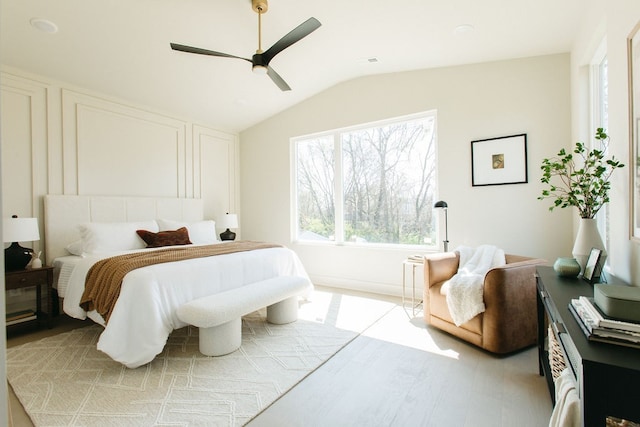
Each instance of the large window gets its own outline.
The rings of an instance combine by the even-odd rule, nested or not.
[[[436,185],[436,118],[435,111],[347,129],[342,129],[293,140],[295,166],[294,170],[295,198],[294,202],[296,223],[295,241],[320,241],[340,243],[421,245],[434,246],[436,239],[435,216],[433,209]]]

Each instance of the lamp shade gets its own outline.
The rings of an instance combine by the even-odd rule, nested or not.
[[[227,229],[231,229],[238,228],[238,219],[236,214],[229,214],[227,213],[218,221],[218,225],[222,228]]]
[[[446,202],[441,200],[442,201],[439,201],[434,204],[434,208],[448,208],[448,206]]]
[[[40,240],[37,218],[24,218],[13,217],[11,218],[3,218],[3,242],[21,242],[36,241]]]

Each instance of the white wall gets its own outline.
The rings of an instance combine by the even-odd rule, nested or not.
[[[539,166],[542,159],[571,144],[570,107],[570,57],[566,54],[366,77],[343,83],[241,133],[240,137],[241,177],[241,197],[243,208],[243,234],[245,238],[276,241],[289,245],[298,253],[315,283],[368,290],[399,295],[401,287],[402,260],[416,250],[366,249],[346,246],[332,247],[291,243],[290,231],[290,137],[433,109],[437,110],[439,150],[439,198],[449,203],[449,247],[490,243],[504,248],[507,252],[544,258],[552,262],[559,256],[569,256],[572,245],[572,215],[567,211],[548,213],[549,202],[536,200],[541,191]],[[526,133],[528,138],[528,184],[480,187],[471,187],[471,140]]]
[[[238,136],[202,126],[140,106],[58,82],[3,66],[0,77],[1,91],[3,206],[3,215],[34,216],[40,219],[41,236],[44,240],[42,196],[46,194],[114,195],[195,198],[204,198],[204,217],[215,219],[230,211],[238,212]],[[43,240],[34,243],[34,249],[42,250],[45,244]]]
[[[572,109],[573,113],[572,128],[573,139],[584,139],[592,126],[589,121],[588,98],[588,71],[589,63],[599,43],[604,40],[606,44],[608,63],[609,101],[609,127],[608,132],[611,138],[609,149],[611,153],[624,162],[627,166],[615,174],[612,180],[610,211],[611,219],[610,224],[611,230],[608,262],[612,273],[635,285],[640,285],[640,250],[638,244],[630,241],[629,174],[632,170],[629,155],[629,117],[626,40],[632,30],[640,20],[640,2],[633,0],[620,0],[609,2],[591,0],[584,20],[579,39],[573,51],[571,68],[572,78]]]

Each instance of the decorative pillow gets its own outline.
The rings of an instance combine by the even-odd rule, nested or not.
[[[139,229],[144,229],[152,231],[158,231],[158,224],[152,220],[151,221],[129,222],[99,223],[88,223],[80,225],[80,234],[82,239],[83,251],[84,254],[94,254],[109,253],[129,250],[144,249],[146,245],[142,239],[135,233]]]
[[[83,254],[83,243],[81,239],[78,240],[73,242],[66,246],[65,248],[69,253],[73,255],[82,256]]]
[[[211,220],[206,220],[189,223],[189,222],[159,219],[157,221],[160,231],[170,230],[174,230],[182,227],[186,227],[188,231],[190,240],[194,244],[210,244],[219,243],[216,233],[215,226],[215,221]]]
[[[137,234],[146,242],[147,248],[151,248],[167,246],[184,245],[193,244],[189,239],[188,231],[186,227],[182,227],[172,231],[161,231],[157,233],[145,230],[136,230]]]

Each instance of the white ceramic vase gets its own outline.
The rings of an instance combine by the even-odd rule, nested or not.
[[[604,243],[599,232],[596,219],[588,218],[581,218],[575,242],[573,247],[572,254],[581,266],[581,270],[583,271],[587,260],[592,248],[596,248],[601,250],[601,261],[603,265],[607,255]]]

